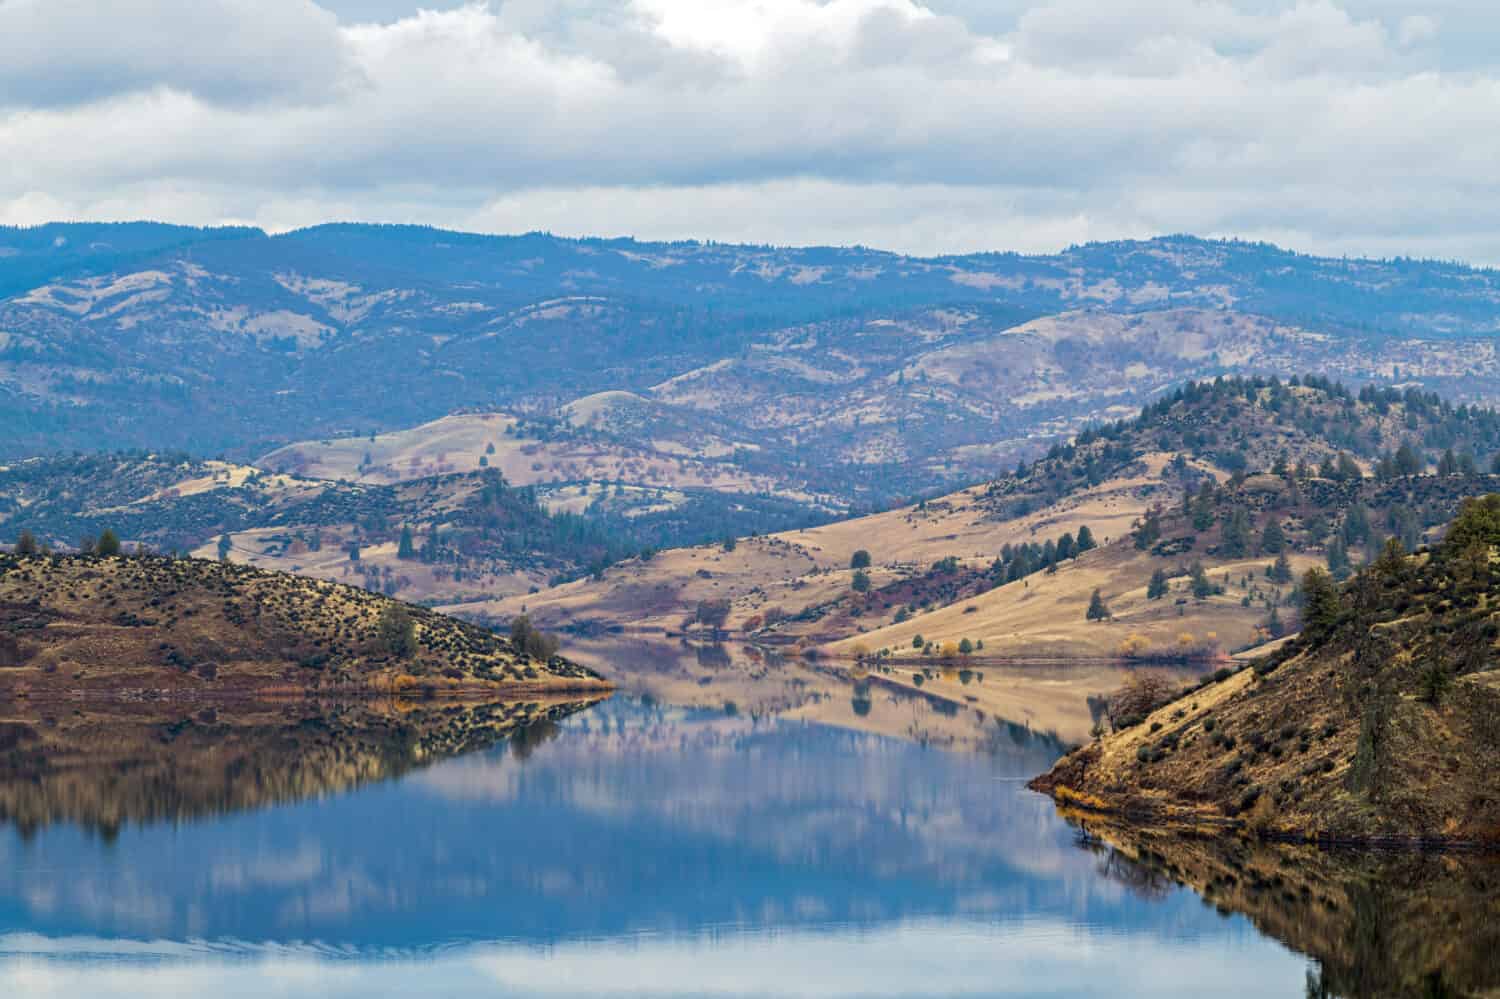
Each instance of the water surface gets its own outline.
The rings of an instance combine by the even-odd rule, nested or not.
[[[0,835],[0,969],[8,995],[363,995],[420,992],[450,995],[1249,995],[1301,993],[1309,962],[1233,914],[1221,914],[1188,889],[1122,872],[1110,853],[1080,847],[1080,833],[1019,782],[1053,761],[1056,742],[1010,729],[988,755],[955,753],[818,724],[680,709],[619,697],[492,743],[460,740],[451,759],[419,748],[420,765],[389,765],[416,744],[438,745],[430,718],[420,738],[392,727],[380,770],[362,757],[344,760],[355,780],[307,782],[305,795],[229,796],[199,769],[158,757],[150,767],[115,753],[104,777],[75,770],[3,792],[32,809],[25,827],[10,821]],[[278,740],[279,749],[230,760],[222,782],[272,786],[327,740]],[[111,794],[146,794],[128,773],[150,769],[148,818],[96,821]],[[202,721],[161,725],[183,741]],[[172,773],[191,774],[190,788],[173,787]],[[55,733],[77,720],[52,718]]]

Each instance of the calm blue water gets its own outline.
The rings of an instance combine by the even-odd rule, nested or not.
[[[1044,739],[1011,738],[993,756],[961,755],[832,728],[662,708],[618,698],[561,722],[555,736],[523,755],[501,745],[353,791],[251,811],[122,828],[111,841],[68,823],[0,831],[0,979],[6,996],[472,995],[655,996],[1301,995],[1308,963],[1235,916],[1223,916],[1183,888],[1130,886],[1110,875],[1104,856],[1085,850],[1048,802],[1019,783],[1050,765],[1058,748]]]

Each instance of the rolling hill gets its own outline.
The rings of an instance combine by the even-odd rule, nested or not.
[[[174,696],[254,695],[259,693],[453,691],[529,693],[602,692],[610,687],[597,673],[539,648],[521,647],[486,630],[353,587],[213,561],[147,556],[73,556],[5,554],[0,555],[0,682],[7,697],[60,693],[152,696],[164,691]]]
[[[1177,646],[1184,631],[1226,649],[1251,644],[1275,607],[1290,628],[1289,582],[1269,585],[1264,574],[1284,548],[1291,572],[1328,559],[1332,547],[1353,563],[1393,532],[1414,546],[1424,531],[1451,518],[1461,497],[1490,481],[1477,472],[1500,447],[1500,420],[1493,411],[1449,404],[1427,393],[1348,389],[1316,377],[1291,383],[1267,379],[1229,379],[1188,385],[1148,406],[1135,418],[1089,429],[1016,472],[939,499],[810,529],[660,553],[648,560],[628,560],[595,577],[532,594],[446,607],[449,611],[502,620],[522,610],[553,627],[677,630],[692,626],[700,604],[728,602],[723,626],[766,641],[821,646],[838,655],[886,650],[891,658],[911,657],[916,635],[937,646],[972,639],[993,655],[1112,656],[1134,632],[1159,651]],[[1112,622],[1090,623],[1083,615],[1095,588],[1111,603]],[[1183,599],[1196,562],[1221,592]],[[1087,526],[1097,549],[1057,558],[1056,547],[1065,534],[1072,545]],[[1146,599],[1145,592],[1158,569],[1170,580],[1162,599]],[[1137,527],[1148,518],[1157,537],[1137,548]],[[1265,529],[1275,519],[1281,538],[1272,551],[1265,548]],[[867,570],[850,568],[859,550],[871,556]],[[1448,474],[1423,476],[1435,456]],[[1232,524],[1238,536],[1229,545],[1223,535]]]
[[[1500,840],[1500,810],[1493,795],[1495,766],[1500,765],[1500,677],[1493,668],[1500,625],[1493,606],[1500,584],[1493,555],[1500,544],[1500,494],[1466,501],[1440,544],[1405,556],[1398,541],[1341,588],[1317,572],[1304,577],[1304,625],[1299,637],[1253,665],[1175,698],[1138,698],[1115,716],[1119,729],[1071,754],[1034,785],[1065,802],[1155,823],[1176,822],[1253,830],[1270,837],[1324,841],[1494,844]]]
[[[501,454],[511,481],[573,484],[586,479],[664,489],[683,482],[743,497],[770,495],[855,514],[991,478],[1090,422],[1123,416],[1185,378],[1320,371],[1349,381],[1418,386],[1466,402],[1500,399],[1500,368],[1491,339],[1500,280],[1492,272],[1427,261],[1324,260],[1259,245],[1178,237],[1077,247],[1049,257],[996,254],[918,259],[868,250],[482,236],[411,227],[335,225],[271,236],[252,230],[75,224],[0,231],[0,422],[12,431],[0,443],[0,459],[72,450],[177,449],[249,463],[271,452],[289,469],[326,470],[386,484],[411,475],[409,445],[393,432],[470,412],[521,423],[531,455]],[[461,419],[447,453],[436,441],[447,429],[424,429],[418,465],[468,470],[479,456]]]

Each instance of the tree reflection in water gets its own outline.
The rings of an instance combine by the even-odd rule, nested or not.
[[[1488,993],[1500,987],[1500,858],[1492,855],[1340,850],[1138,829],[1075,814],[1078,847],[1100,854],[1100,872],[1141,897],[1163,896],[1174,884],[1186,885],[1222,913],[1243,913],[1262,931],[1314,960],[1305,988],[1309,997],[1356,997],[1398,995],[1455,996]]]

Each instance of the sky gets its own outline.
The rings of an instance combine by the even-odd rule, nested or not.
[[[1422,255],[1500,265],[1500,14],[1489,0],[682,0],[0,0],[0,224],[150,218],[194,224],[249,223],[277,231],[332,220],[415,222],[471,230],[791,244],[858,244],[921,254],[991,250],[1051,251],[1076,242],[1178,233],[1263,239],[1317,254]]]

